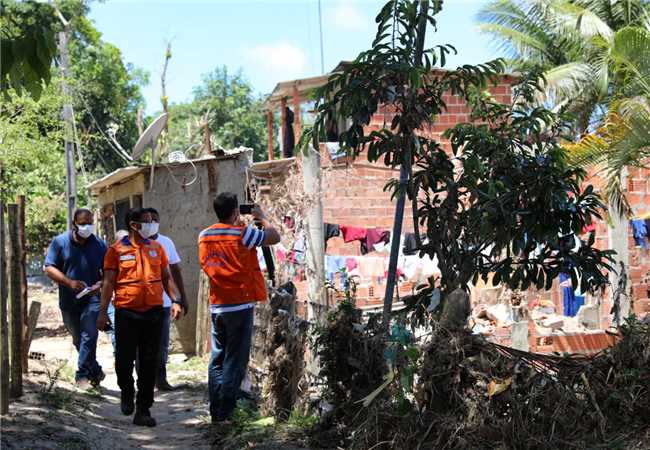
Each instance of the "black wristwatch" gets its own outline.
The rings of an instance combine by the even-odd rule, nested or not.
[[[173,304],[177,304],[181,306],[185,305],[184,304],[184,302],[180,300],[174,299],[172,301]]]

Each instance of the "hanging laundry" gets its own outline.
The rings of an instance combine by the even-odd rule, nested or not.
[[[283,223],[286,228],[292,231],[295,225],[295,221],[293,217],[286,215],[283,219]]]
[[[365,256],[358,259],[359,268],[359,272],[362,277],[367,279],[375,277],[380,277],[384,276],[385,268],[384,269],[386,258],[384,257],[379,257]]]
[[[423,262],[417,255],[409,255],[403,257],[402,265],[404,274],[407,280],[413,280],[417,274],[418,270],[421,269]]]
[[[293,248],[289,255],[290,262],[298,264],[302,264],[305,262],[306,252],[306,242],[305,237],[303,232],[298,236],[297,236],[293,246]]]
[[[293,157],[293,152],[295,145],[295,139],[293,127],[294,117],[294,113],[289,107],[285,107],[285,123],[282,132],[283,139],[282,146],[282,153],[284,158],[289,158]]]
[[[325,241],[324,246],[326,251],[327,249],[327,243],[329,239],[340,236],[340,229],[339,225],[336,224],[324,223],[324,239]]]
[[[358,262],[358,258],[354,257],[346,257],[346,265],[348,272],[352,272],[353,270],[357,269],[359,265]]]
[[[381,243],[385,244],[389,243],[390,239],[390,231],[375,228],[371,228],[366,230],[366,235],[365,239],[361,240],[360,249],[362,256],[374,250],[374,245]]]
[[[325,145],[328,152],[332,161],[336,161],[335,160],[346,156],[346,154],[345,150],[341,149],[340,144],[337,142],[327,142]]]
[[[346,243],[351,242],[357,240],[361,240],[366,239],[367,229],[359,227],[348,226],[344,225],[340,225],[340,230]]]
[[[578,310],[574,310],[575,300],[576,302],[574,289],[573,289],[570,275],[566,273],[560,273],[560,287],[562,288],[563,302],[563,315],[568,316],[574,317]]]
[[[648,249],[648,229],[646,225],[646,221],[642,219],[633,219],[631,223],[633,230],[633,235],[636,245],[641,247],[644,249]]]
[[[416,237],[414,233],[407,233],[404,235],[403,252],[404,255],[415,255],[418,251],[417,246]],[[421,235],[420,237],[422,241],[425,236]]]

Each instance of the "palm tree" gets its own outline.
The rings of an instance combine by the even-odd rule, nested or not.
[[[615,33],[604,55],[615,87],[607,114],[602,124],[593,132],[583,137],[578,143],[566,145],[570,159],[574,164],[582,166],[598,166],[603,168],[606,180],[606,193],[610,206],[621,215],[630,214],[630,207],[624,194],[624,188],[621,184],[621,176],[626,167],[648,167],[650,155],[650,27],[645,27],[627,27]]]
[[[542,67],[546,80],[545,91],[539,100],[565,108],[576,117],[574,130],[576,135],[581,137],[577,144],[567,145],[570,160],[576,165],[599,167],[605,175],[605,192],[612,210],[621,215],[629,213],[630,209],[621,184],[621,175],[627,166],[642,166],[650,151],[650,0],[494,0],[481,10],[478,17],[482,31],[493,37],[495,42],[506,55],[513,70],[525,70],[532,67]]]
[[[649,0],[495,0],[482,8],[478,15],[481,30],[491,36],[497,45],[505,54],[512,69],[518,71],[540,66],[544,71],[546,90],[540,100],[565,108],[576,117],[575,132],[581,134],[600,121],[605,113],[611,96],[613,80],[609,77],[608,62],[603,56],[603,49],[618,30],[626,26],[634,26],[643,24],[650,10]]]

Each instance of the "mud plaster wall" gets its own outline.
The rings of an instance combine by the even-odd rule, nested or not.
[[[173,240],[181,258],[183,278],[190,311],[186,317],[175,323],[172,329],[172,341],[180,346],[185,353],[193,353],[195,348],[197,299],[200,267],[198,261],[198,249],[197,244],[198,234],[205,228],[216,222],[216,218],[212,204],[214,197],[220,192],[230,191],[236,193],[240,199],[244,199],[245,187],[245,169],[251,163],[246,155],[242,155],[238,158],[209,160],[196,163],[199,178],[191,185],[183,188],[177,183],[185,178],[188,182],[192,179],[194,173],[190,165],[177,166],[168,170],[164,168],[158,168],[155,173],[153,189],[145,191],[144,206],[156,208],[160,214],[160,232]]]

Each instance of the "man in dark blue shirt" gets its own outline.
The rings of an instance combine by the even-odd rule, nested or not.
[[[55,237],[49,247],[45,261],[45,274],[59,285],[59,303],[64,324],[73,339],[73,343],[78,351],[78,365],[75,378],[77,386],[84,390],[92,386],[98,386],[105,376],[96,359],[96,350],[98,335],[96,324],[100,304],[99,291],[101,286],[103,261],[107,248],[106,244],[94,235],[93,214],[89,209],[79,209],[74,212],[73,230],[61,234]]]

